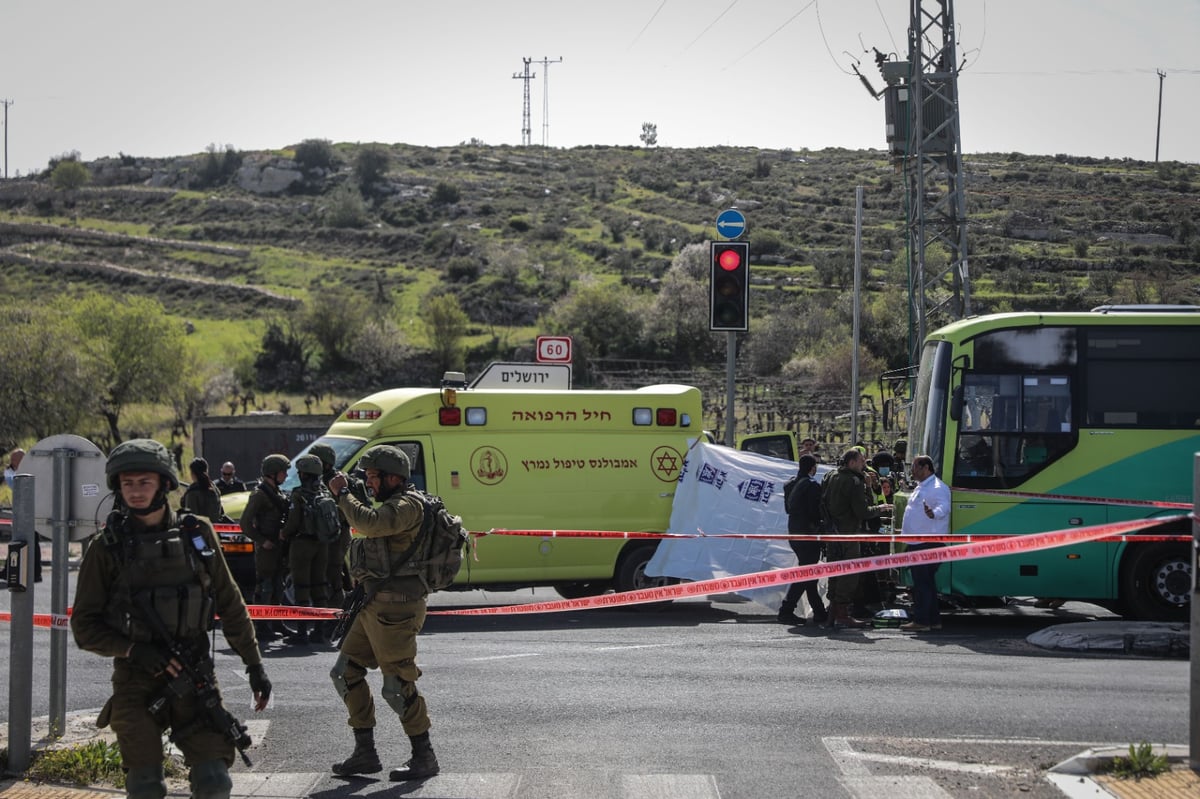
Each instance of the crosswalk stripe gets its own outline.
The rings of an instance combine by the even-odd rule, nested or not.
[[[719,799],[720,795],[713,775],[675,774],[628,775],[622,775],[621,783],[623,799]]]

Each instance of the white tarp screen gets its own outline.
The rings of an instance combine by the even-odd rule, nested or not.
[[[797,463],[701,442],[689,450],[675,494],[668,532],[676,534],[715,534],[722,533],[787,534],[787,516],[784,509],[783,484],[797,472]],[[797,566],[796,557],[785,540],[691,538],[663,540],[647,567],[647,575],[700,580]],[[786,592],[786,585],[743,592],[744,596],[773,609],[778,609]]]

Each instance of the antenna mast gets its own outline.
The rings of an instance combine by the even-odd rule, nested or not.
[[[523,73],[516,73],[512,74],[512,79],[520,79],[524,80],[523,95],[523,107],[522,130],[521,146],[528,147],[531,143],[531,115],[530,92],[530,82],[537,75],[529,70],[533,59],[523,57],[524,69]]]
[[[548,145],[549,137],[548,85],[549,65],[553,63],[561,63],[563,59],[560,57],[554,60],[545,57],[538,63],[542,64],[544,76],[543,85],[543,106],[542,129],[542,147],[544,148]]]

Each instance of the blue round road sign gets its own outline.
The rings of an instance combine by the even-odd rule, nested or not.
[[[736,209],[727,209],[719,214],[716,221],[716,227],[718,235],[727,239],[736,239],[743,235],[746,229],[746,219],[743,213]]]

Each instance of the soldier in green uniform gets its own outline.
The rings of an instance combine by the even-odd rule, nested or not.
[[[329,545],[326,576],[329,607],[341,608],[345,600],[344,576],[346,556],[351,538],[351,528],[345,514],[341,513],[341,531],[338,540]],[[322,479],[327,488],[337,472],[337,456],[332,446],[317,442],[309,448],[308,454],[318,456],[323,466]],[[351,475],[347,475],[348,486],[351,494],[367,507],[371,507],[372,503],[367,493],[365,484],[359,479]],[[336,622],[329,622],[322,625],[322,637],[328,641]]]
[[[326,575],[329,544],[318,539],[304,522],[304,516],[308,512],[305,497],[310,497],[319,491],[328,496],[327,489],[321,481],[323,467],[319,457],[309,454],[298,457],[295,464],[301,485],[291,492],[289,513],[280,534],[281,540],[288,543],[288,564],[294,590],[295,605],[299,607],[324,607],[327,600]],[[304,644],[310,641],[309,620],[296,621],[295,632],[284,637],[289,643]],[[320,635],[314,635],[313,641]]]
[[[283,596],[283,570],[286,564],[283,559],[283,543],[280,539],[280,534],[289,509],[288,500],[279,487],[286,478],[286,473],[291,464],[286,455],[272,454],[262,460],[262,478],[248,500],[240,519],[240,528],[254,543],[254,558],[256,581],[253,597],[256,604],[280,604]],[[282,624],[274,621],[261,621],[257,624],[259,638],[265,642],[280,636]]]
[[[865,521],[891,512],[893,506],[885,504],[868,504],[868,490],[863,477],[866,459],[862,448],[854,447],[844,453],[840,468],[830,477],[828,506],[839,534],[863,534]],[[868,622],[854,618],[850,612],[859,582],[859,573],[829,577],[830,610],[826,625],[833,630],[840,627],[859,628],[870,626]],[[861,544],[857,542],[839,542],[829,541],[826,550],[827,562],[856,559],[861,556]]]
[[[338,499],[338,506],[361,537],[353,538],[350,548],[351,577],[365,586],[369,600],[350,626],[330,676],[347,707],[356,745],[349,758],[332,766],[333,773],[342,776],[377,773],[383,769],[374,744],[375,704],[366,679],[367,669],[379,668],[383,676],[382,697],[399,716],[412,745],[412,758],[401,768],[390,771],[391,781],[422,779],[438,774],[439,765],[429,740],[430,721],[424,697],[417,692],[416,681],[421,673],[416,664],[416,638],[426,617],[426,591],[422,580],[405,567],[424,520],[424,504],[419,496],[406,490],[411,468],[405,452],[391,445],[377,445],[366,452],[360,461],[369,488],[381,504],[373,508],[352,497],[345,474],[338,473],[328,486]]]
[[[114,447],[106,463],[107,484],[115,494],[113,513],[87,549],[81,565],[70,623],[76,643],[85,650],[114,659],[113,694],[97,718],[98,727],[113,726],[126,772],[126,794],[133,799],[159,799],[167,794],[163,768],[162,734],[168,727],[189,768],[192,796],[198,799],[228,799],[232,786],[228,771],[234,757],[234,741],[208,723],[195,692],[179,697],[166,688],[183,666],[154,630],[159,620],[182,650],[204,653],[205,662],[191,666],[211,672],[206,633],[213,628],[213,610],[220,619],[224,636],[245,663],[257,711],[265,707],[271,691],[249,615],[208,520],[194,515],[176,516],[168,507],[168,493],[179,486],[171,455],[158,441],[137,438]],[[165,699],[155,713],[150,707]]]

